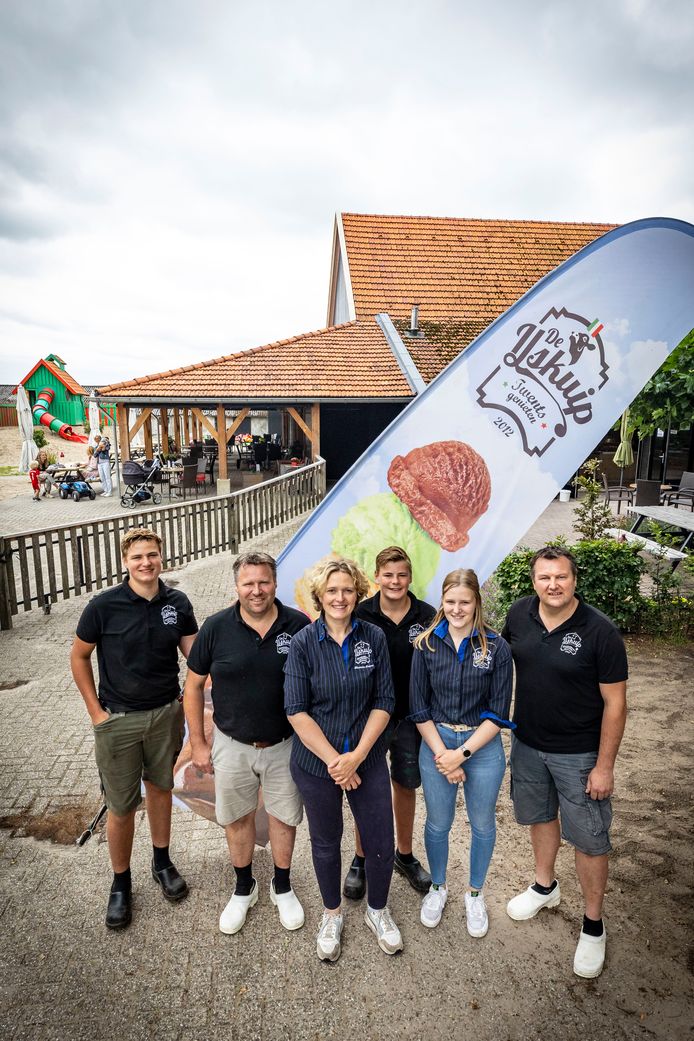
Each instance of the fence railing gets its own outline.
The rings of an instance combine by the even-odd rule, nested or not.
[[[85,592],[97,591],[123,580],[119,540],[132,527],[152,527],[163,539],[163,558],[165,567],[173,567],[223,551],[237,552],[239,544],[257,537],[317,506],[325,494],[325,460],[320,460],[293,472],[236,492],[119,514],[79,524],[59,526],[48,530],[33,530],[0,536],[0,629],[10,629],[13,615],[40,607],[48,612],[51,604]]]

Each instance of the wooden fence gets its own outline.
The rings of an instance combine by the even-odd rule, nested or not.
[[[229,494],[189,500],[180,504],[160,506],[73,525],[65,525],[47,530],[35,530],[0,536],[0,629],[10,629],[13,615],[40,607],[49,612],[51,604],[85,592],[94,592],[117,583],[123,579],[119,539],[132,527],[151,527],[162,536],[164,567],[175,567],[209,555],[226,551],[237,552],[239,546],[317,506],[325,494],[325,463],[322,459],[296,471],[252,487]]]
[[[0,404],[0,427],[18,427],[18,422],[16,406],[13,404]]]

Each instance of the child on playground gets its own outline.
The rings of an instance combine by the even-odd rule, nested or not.
[[[32,499],[36,502],[40,501],[40,489],[39,468],[39,464],[35,459],[30,463],[29,472],[29,476],[34,494]]]

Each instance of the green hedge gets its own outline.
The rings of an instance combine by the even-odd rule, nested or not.
[[[585,600],[611,618],[620,629],[631,629],[636,625],[643,608],[643,598],[639,590],[640,579],[646,568],[645,562],[639,555],[639,547],[634,544],[617,542],[612,539],[600,539],[589,541],[582,541],[568,547],[576,560],[578,569],[578,591]],[[503,616],[517,598],[533,594],[529,564],[535,550],[521,549],[506,557],[495,571],[494,614]],[[567,545],[557,539],[553,545]]]

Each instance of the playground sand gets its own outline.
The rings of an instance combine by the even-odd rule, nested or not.
[[[50,430],[43,427],[49,451],[56,453],[59,461],[68,465],[86,460],[86,445],[66,441]],[[0,465],[17,467],[21,454],[22,439],[18,427],[0,428]],[[30,482],[27,474],[16,476],[0,476],[0,502],[23,496],[29,502],[32,496]],[[83,428],[75,427],[76,433],[84,433]],[[60,452],[64,453],[61,459]],[[112,443],[113,439],[109,430]]]

